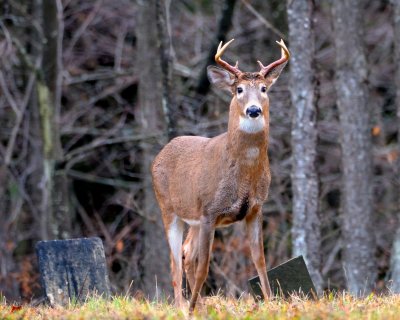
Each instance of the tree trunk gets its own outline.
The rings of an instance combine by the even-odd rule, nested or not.
[[[316,288],[319,293],[322,288],[323,282],[320,270],[320,247],[321,243],[320,220],[318,215],[319,185],[316,163],[317,127],[316,129],[317,111],[315,98],[314,63],[314,44],[313,17],[314,5],[312,0],[294,1],[288,0],[289,39],[291,55],[290,68],[291,81],[290,85],[291,97],[293,107],[292,128],[292,171],[293,209],[293,225],[292,230],[294,256],[303,255],[305,259]]]
[[[363,1],[339,0],[332,2],[333,10],[334,37],[336,52],[336,75],[335,84],[340,118],[343,180],[342,199],[342,235],[344,242],[343,265],[349,291],[355,295],[366,294],[373,288],[376,276],[375,269],[376,265],[374,255],[375,251],[373,230],[372,197],[372,171],[370,129],[370,115],[367,102],[367,94],[365,82],[367,76],[366,59],[363,51],[362,36],[362,15]]]
[[[138,70],[139,86],[138,90],[139,100],[139,118],[143,133],[154,133],[154,131],[162,131],[165,127],[163,119],[162,94],[163,90],[161,80],[161,69],[159,61],[159,51],[157,45],[157,27],[156,23],[148,23],[156,20],[156,0],[138,2],[139,6],[137,31],[138,65],[141,66]],[[169,261],[169,248],[166,241],[164,229],[162,223],[161,216],[153,190],[150,172],[150,166],[158,150],[154,150],[154,142],[150,143],[146,141],[142,143],[144,187],[144,201],[143,206],[146,217],[143,227],[144,229],[143,241],[144,247],[144,254],[142,262],[143,274],[142,288],[147,296],[151,298],[158,298],[160,293],[172,294],[172,287],[170,278]]]
[[[176,103],[174,97],[173,87],[172,70],[173,66],[171,38],[168,18],[169,16],[169,6],[171,1],[157,0],[156,3],[157,38],[159,47],[159,60],[161,65],[162,91],[162,108],[167,131],[167,136],[169,140],[173,139],[177,134],[177,129],[175,113],[176,109]]]
[[[210,88],[210,83],[207,76],[207,66],[215,64],[215,54],[219,45],[220,41],[226,42],[226,36],[230,28],[231,28],[234,11],[236,0],[224,0],[218,25],[218,29],[212,42],[204,65],[202,68],[198,82],[196,86],[196,94],[201,95],[206,95]]]
[[[400,293],[400,221],[398,221],[398,227],[393,244],[392,248],[391,257],[391,273],[392,285],[391,289],[393,293]],[[397,177],[397,181],[395,181],[395,189],[397,185],[397,194],[400,194],[400,69],[396,68],[395,80],[396,88],[396,96],[398,127],[398,135],[397,142],[398,148],[397,155],[396,172],[395,177]],[[400,0],[392,0],[394,8],[394,61],[399,61],[400,57]],[[398,216],[400,216],[400,197],[397,200],[397,208]]]
[[[43,155],[42,199],[41,210],[41,237],[45,239],[54,238],[67,238],[71,230],[71,219],[68,198],[68,184],[66,174],[56,171],[56,162],[62,160],[63,155],[62,153],[59,124],[59,118],[61,97],[62,65],[62,34],[63,30],[62,17],[62,5],[60,0],[43,0],[42,5],[42,24],[46,42],[43,48],[40,76],[37,81],[37,91],[42,135]]]

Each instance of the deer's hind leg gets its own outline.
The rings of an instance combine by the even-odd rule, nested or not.
[[[180,218],[174,213],[173,207],[170,201],[170,196],[168,192],[168,185],[166,179],[158,179],[154,164],[152,170],[154,188],[155,194],[162,213],[162,218],[168,243],[170,250],[171,274],[172,278],[172,284],[174,291],[175,306],[179,307],[183,306],[182,285],[182,245],[184,228],[184,224]]]
[[[182,244],[184,228],[184,224],[180,218],[174,214],[172,214],[169,216],[163,215],[167,238],[170,249],[171,272],[172,280],[172,284],[174,289],[174,293],[175,305],[179,307],[183,306],[182,285]]]
[[[189,283],[190,289],[193,290],[195,281],[195,273],[197,268],[198,258],[198,246],[199,226],[190,226],[189,230],[187,235],[183,246],[184,266],[187,279]]]

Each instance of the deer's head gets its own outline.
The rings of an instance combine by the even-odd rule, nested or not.
[[[290,54],[286,46],[283,41],[277,42],[281,48],[281,58],[265,67],[259,60],[260,71],[256,72],[241,72],[238,67],[238,61],[234,67],[220,58],[228,46],[234,40],[232,39],[223,46],[221,41],[214,59],[223,69],[213,66],[208,66],[208,75],[210,82],[220,88],[227,89],[232,93],[233,97],[231,105],[231,114],[236,115],[239,119],[239,129],[248,133],[254,133],[263,130],[269,111],[269,107],[268,90],[275,82],[289,59]]]

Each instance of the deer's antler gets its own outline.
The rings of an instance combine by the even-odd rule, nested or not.
[[[238,62],[236,62],[235,66],[230,65],[230,64],[223,60],[221,58],[222,55],[231,42],[235,41],[232,39],[223,46],[222,45],[223,42],[221,41],[218,47],[217,52],[215,55],[215,61],[223,68],[238,77],[242,74],[238,67]]]
[[[260,74],[265,77],[265,76],[271,69],[275,68],[275,67],[287,62],[288,61],[290,57],[290,53],[285,44],[283,40],[281,38],[281,41],[276,41],[281,48],[281,58],[265,67],[260,61],[257,61],[260,66],[261,70],[260,69]]]

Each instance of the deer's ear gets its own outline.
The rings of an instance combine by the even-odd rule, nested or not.
[[[207,69],[207,73],[209,81],[214,85],[219,88],[225,89],[227,90],[231,90],[231,86],[233,85],[235,80],[233,75],[232,75],[227,71],[223,69],[213,66],[208,66]]]
[[[266,73],[264,77],[267,82],[269,84],[268,88],[272,86],[276,81],[279,77],[281,73],[285,66],[286,66],[287,62],[283,63],[274,67]]]

